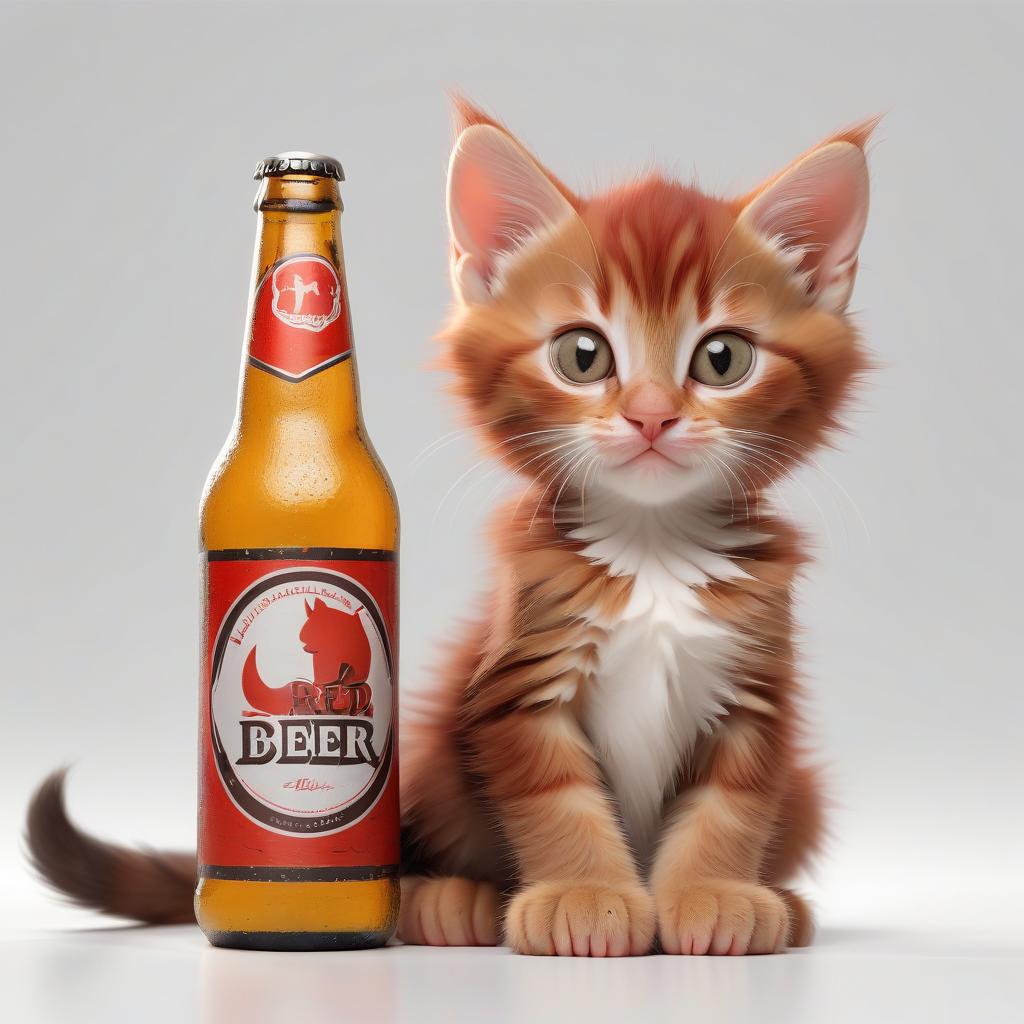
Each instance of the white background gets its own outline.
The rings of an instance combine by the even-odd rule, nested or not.
[[[1022,575],[1021,385],[1020,10],[1016,5],[682,4],[650,6],[619,4],[322,5],[6,4],[0,8],[3,368],[2,374],[4,559],[0,851],[4,919],[23,933],[3,959],[28,1020],[128,1012],[136,993],[160,993],[149,1012],[223,1020],[223,992],[278,976],[359,975],[380,979],[382,1019],[407,1019],[478,988],[495,1015],[586,1005],[594,1017],[651,1007],[719,1006],[720,1019],[742,1019],[750,1008],[810,1019],[882,1019],[974,1017],[1008,1019],[1008,1000],[1020,997],[1022,874],[1020,591]],[[838,453],[828,453],[784,495],[815,537],[818,559],[800,593],[814,747],[829,767],[835,801],[831,847],[810,885],[820,904],[824,939],[813,952],[753,963],[542,966],[498,955],[385,951],[366,960],[240,959],[205,949],[195,930],[66,935],[37,929],[97,924],[86,914],[56,908],[26,873],[19,842],[29,789],[54,765],[74,763],[69,799],[76,818],[105,837],[184,847],[193,843],[198,575],[195,512],[205,474],[230,426],[254,230],[252,168],[260,157],[291,147],[336,153],[346,166],[344,233],[367,426],[398,487],[403,513],[402,687],[429,689],[431,660],[488,582],[478,527],[503,484],[460,435],[417,464],[422,449],[459,425],[429,360],[448,302],[443,190],[450,129],[444,90],[456,85],[507,121],[561,177],[586,191],[656,165],[722,193],[744,191],[836,127],[884,111],[871,153],[873,205],[853,307],[881,366]],[[335,1003],[301,1003],[314,1018]]]

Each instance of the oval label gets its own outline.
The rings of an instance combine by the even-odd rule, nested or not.
[[[386,784],[393,755],[393,658],[387,630],[376,602],[354,579],[333,570],[301,568],[274,572],[256,581],[231,607],[218,630],[213,654],[210,711],[213,751],[221,781],[234,804],[251,820],[272,831],[292,835],[325,835],[345,829],[362,818],[374,806]]]

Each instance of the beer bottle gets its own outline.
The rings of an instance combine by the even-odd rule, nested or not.
[[[398,816],[396,698],[398,513],[391,483],[365,435],[361,419],[340,233],[339,162],[308,153],[283,153],[258,164],[258,228],[237,414],[230,436],[209,475],[199,514],[205,601],[200,726],[199,879],[195,902],[197,920],[213,945],[265,949],[347,949],[383,945],[395,930],[398,906]]]

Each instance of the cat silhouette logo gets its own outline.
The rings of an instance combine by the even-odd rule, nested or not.
[[[307,255],[284,260],[273,271],[271,282],[272,292],[272,312],[277,319],[292,327],[318,333],[338,318],[341,311],[341,286],[336,270],[330,262],[320,257]]]
[[[277,715],[339,713],[355,715],[372,715],[371,689],[366,680],[369,671],[370,647],[361,624],[356,616],[329,607],[319,596],[312,603],[305,601],[306,621],[298,635],[304,651],[312,655],[312,680],[297,679],[278,687],[268,686],[261,677],[257,665],[257,646],[253,646],[243,666],[242,684],[244,697],[253,710],[242,713]]]
[[[393,754],[393,718],[392,652],[383,618],[373,598],[354,580],[332,569],[300,568],[271,573],[257,582],[235,602],[218,631],[212,660],[211,733],[218,772],[229,795],[241,812],[268,829],[287,834],[322,835],[343,829],[361,819],[374,806],[387,781]]]

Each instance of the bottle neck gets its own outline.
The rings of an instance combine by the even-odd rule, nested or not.
[[[352,359],[350,317],[340,233],[341,202],[337,182],[329,178],[297,174],[263,179],[257,199],[258,230],[250,294],[248,324],[239,401],[239,426],[247,435],[255,431],[280,446],[293,426],[306,433],[314,423],[318,432],[334,435],[355,431],[360,424],[357,382]]]

